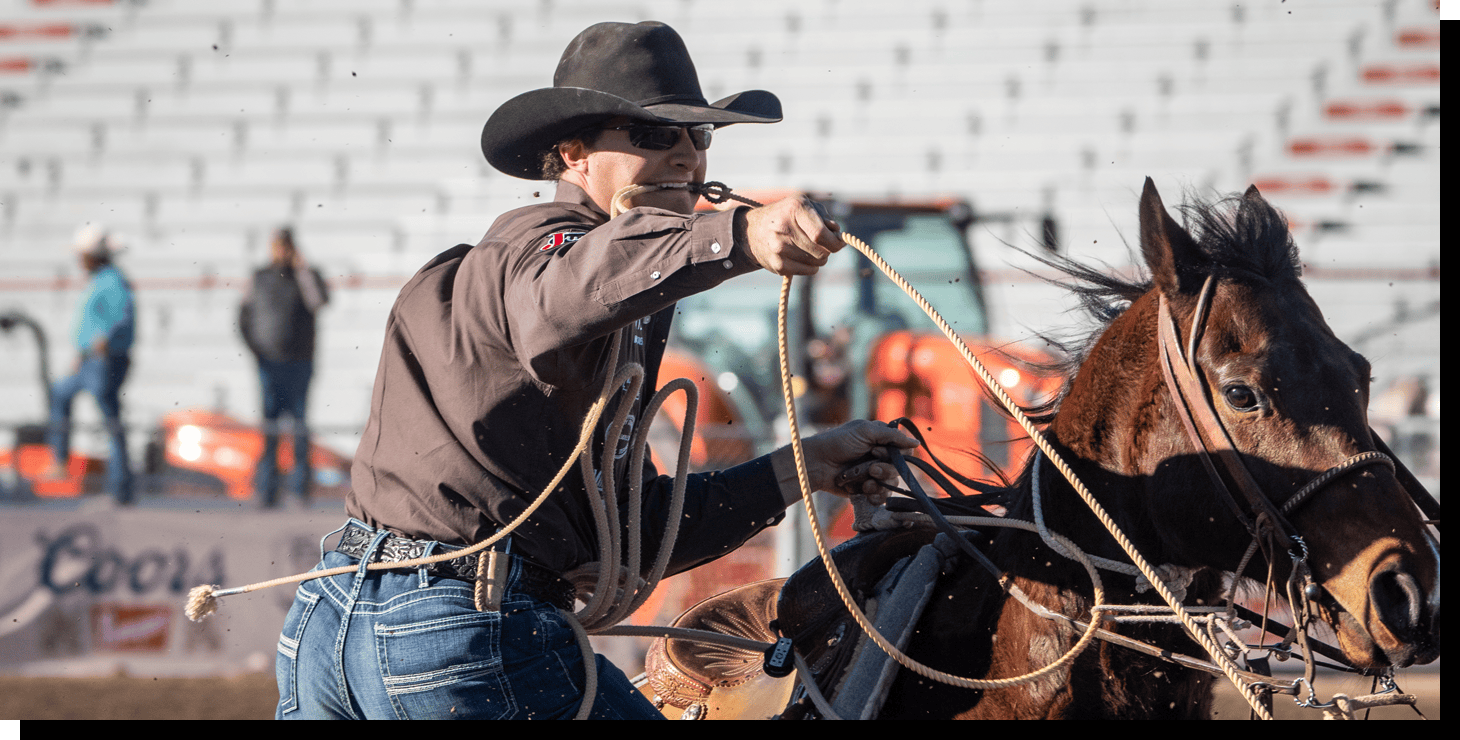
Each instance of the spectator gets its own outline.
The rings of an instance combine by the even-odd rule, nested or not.
[[[255,473],[255,493],[264,508],[277,505],[278,473],[279,416],[285,412],[292,417],[293,465],[287,486],[303,503],[308,501],[310,474],[309,454],[310,438],[305,420],[308,389],[313,372],[317,312],[328,300],[328,292],[320,273],[306,263],[296,247],[290,228],[279,228],[271,241],[271,262],[254,273],[240,309],[239,323],[242,336],[257,360],[262,391],[265,445]]]
[[[70,454],[70,422],[72,403],[77,394],[85,390],[95,398],[102,412],[111,443],[106,478],[107,491],[119,505],[130,505],[133,499],[133,478],[128,458],[120,405],[120,388],[128,373],[135,330],[135,306],[131,286],[113,262],[120,247],[119,241],[99,226],[91,225],[78,230],[72,247],[90,279],[78,307],[73,336],[79,355],[73,374],[57,382],[52,388],[49,444],[53,452],[53,463],[47,477],[64,477]]]

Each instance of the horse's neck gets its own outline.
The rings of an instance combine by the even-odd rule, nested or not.
[[[1073,664],[1026,688],[1027,695],[1009,701],[1029,717],[1070,718],[1201,718],[1209,711],[1209,678],[1197,672],[1180,670],[1156,657],[1097,640]],[[1014,539],[1003,552],[1018,552],[999,564],[1014,561],[1009,573],[1026,598],[1050,610],[1089,624],[1095,602],[1091,578],[1082,566],[1057,554],[1035,536],[1016,530],[1006,530]],[[1083,631],[1065,622],[1042,616],[1010,597],[996,619],[995,634],[1023,635],[1019,650],[1007,645],[992,646],[999,675],[1027,673],[1051,664],[1077,643]],[[1194,653],[1194,646],[1176,625],[1103,625],[1118,633],[1176,653]],[[1140,589],[1130,575],[1100,571],[1105,604],[1163,604],[1153,591]],[[1219,577],[1213,572],[1199,572],[1186,604],[1209,602],[1219,589]],[[1007,713],[1009,708],[994,705],[984,708],[992,717]]]
[[[1070,540],[1084,553],[1128,563],[1129,557],[1116,542],[1109,530],[1054,462],[1040,454],[1034,460],[1035,468],[1022,478],[1022,499],[1010,509],[1010,515],[1030,521],[1043,522],[1044,528]],[[1140,477],[1111,471],[1104,464],[1081,457],[1055,438],[1053,442],[1056,451],[1069,469],[1100,505],[1107,517],[1127,536],[1138,542],[1151,542],[1157,540],[1141,504]],[[1080,578],[1088,579],[1080,565],[1058,554],[1059,547],[1048,543],[1041,545],[1069,564]]]
[[[1043,528],[1074,543],[1077,553],[1065,553],[1044,534],[1004,529],[993,551],[1013,555],[1003,564],[1015,575],[1030,578],[1064,590],[1090,595],[1090,575],[1076,557],[1093,556],[1127,564],[1133,561],[1066,478],[1041,454],[1035,459],[1039,467],[1021,478],[1021,496],[1009,507],[1009,517],[1039,523],[1035,506],[1042,512]],[[1142,558],[1176,581],[1168,581],[1174,590],[1189,595],[1188,603],[1215,598],[1220,590],[1219,577],[1215,574],[1191,584],[1191,572],[1174,567],[1159,532],[1141,504],[1141,477],[1121,475],[1070,454],[1063,455],[1085,487],[1094,494],[1112,523],[1134,544]],[[1159,603],[1147,584],[1130,574],[1101,569],[1101,580],[1109,601],[1116,603]],[[1056,441],[1056,451],[1070,452]],[[1034,484],[1041,486],[1039,496],[1034,495]]]
[[[1163,457],[1169,456],[1174,429],[1167,410],[1169,404],[1158,367],[1159,349],[1155,340],[1157,304],[1150,294],[1136,301],[1104,331],[1080,367],[1047,432],[1059,456],[1127,536],[1148,548],[1158,547],[1161,539],[1150,523],[1145,484]],[[1051,528],[1073,540],[1085,550],[1109,559],[1130,560],[1051,460],[1045,459],[1038,468],[1043,515]],[[1036,476],[1023,477],[1027,516],[1032,517],[1033,497],[1029,488]],[[1162,558],[1161,552],[1150,552],[1147,557]]]
[[[1121,474],[1136,475],[1151,464],[1146,454],[1155,432],[1163,426],[1160,412],[1162,393],[1156,333],[1156,301],[1149,295],[1138,300],[1106,329],[1082,363],[1050,426],[1050,431],[1073,457]]]

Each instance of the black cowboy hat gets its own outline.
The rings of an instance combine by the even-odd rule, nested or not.
[[[681,37],[666,24],[648,21],[636,24],[604,22],[587,28],[568,45],[555,72],[553,87],[526,92],[502,104],[485,123],[481,139],[482,151],[491,165],[508,175],[533,180],[541,179],[542,159],[556,144],[593,125],[618,116],[651,123],[684,125],[750,123],[773,123],[781,120],[780,102],[772,93],[752,89],[710,104],[703,96],[692,60]]]

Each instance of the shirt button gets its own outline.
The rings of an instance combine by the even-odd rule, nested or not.
[[[656,280],[660,278],[661,273],[659,271],[655,271],[651,273],[651,278]]]
[[[710,248],[712,252],[718,254],[721,250],[721,245],[717,242],[713,242]]]
[[[722,262],[722,266],[727,270],[733,268],[733,262],[728,259]]]

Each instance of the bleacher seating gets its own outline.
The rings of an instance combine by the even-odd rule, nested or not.
[[[665,20],[685,35],[710,98],[754,86],[778,92],[787,116],[780,126],[739,126],[717,139],[710,175],[741,188],[801,187],[862,195],[953,193],[968,197],[982,213],[1015,214],[1015,221],[973,227],[979,264],[1001,276],[1033,263],[1007,245],[1033,246],[1039,218],[1054,212],[1068,253],[1126,266],[1141,177],[1153,175],[1170,202],[1185,188],[1200,194],[1240,190],[1253,181],[1292,218],[1326,313],[1343,334],[1403,319],[1401,305],[1439,299],[1439,23],[1434,4],[1421,0],[1342,0],[1321,5],[1216,3],[1200,0],[1067,0],[1033,3],[844,0],[711,2],[707,0],[544,0],[487,4],[474,0],[50,0],[0,0],[0,304],[23,307],[51,330],[53,368],[70,361],[64,342],[80,274],[64,246],[81,223],[99,220],[129,237],[122,263],[141,290],[140,342],[127,398],[128,421],[140,427],[177,404],[225,402],[240,417],[257,415],[255,380],[233,329],[238,283],[265,256],[269,228],[294,222],[303,251],[333,278],[336,296],[322,329],[316,421],[348,438],[363,424],[384,320],[398,285],[436,251],[479,238],[498,213],[551,195],[547,185],[510,179],[487,168],[476,146],[481,124],[498,103],[547,83],[562,47],[595,20]],[[1021,279],[990,284],[996,331],[1019,337],[1065,320],[1055,292]],[[23,360],[0,364],[0,395],[21,401],[0,403],[0,425],[34,420],[34,369]],[[1440,380],[1436,330],[1373,358]],[[18,338],[0,340],[10,355]]]

